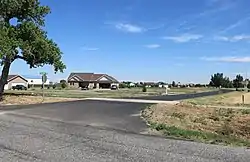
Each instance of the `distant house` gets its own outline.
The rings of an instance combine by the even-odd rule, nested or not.
[[[24,76],[28,82],[29,87],[41,87],[42,85],[42,80],[41,76]],[[43,84],[46,86],[48,86],[50,84],[50,80],[48,78],[47,81]]]
[[[81,87],[87,87],[91,89],[96,88],[96,89],[103,88],[109,88],[113,85],[115,85],[119,86],[119,82],[115,78],[111,76],[106,74],[102,74],[86,73],[71,73],[68,78],[67,81],[69,85],[70,86],[78,88]]]
[[[27,87],[28,86],[28,82],[27,79],[26,79],[23,77],[19,75],[8,75],[7,82],[4,87],[5,90],[8,90],[12,88],[12,86],[21,85],[23,85]]]
[[[150,88],[151,87],[155,87],[156,83],[154,82],[145,82],[143,83],[146,87]]]
[[[162,84],[158,84],[158,87],[161,88],[165,87],[166,86]]]
[[[166,87],[166,83],[162,82],[158,82],[157,85],[159,88],[163,88]]]

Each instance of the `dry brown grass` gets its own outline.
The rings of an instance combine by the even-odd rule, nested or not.
[[[244,139],[250,140],[250,110],[239,110],[227,109],[205,108],[201,108],[189,105],[179,104],[180,105],[175,105],[157,104],[143,111],[143,116],[149,121],[153,123],[165,124],[168,126],[174,126],[186,130],[202,131],[203,132],[214,133],[220,135],[239,137],[239,138]]]
[[[245,100],[245,104],[250,104],[250,93],[240,92],[235,92],[230,95],[232,96],[226,97],[221,101],[225,103],[236,104],[241,104],[242,102],[242,95],[244,95]]]
[[[42,103],[42,101],[43,101],[41,96],[33,96],[17,95],[15,96],[11,95],[8,95],[4,96],[4,101],[0,103],[3,105],[20,105],[33,104]],[[49,97],[45,97],[44,99],[44,103],[54,102],[69,101],[77,100],[78,99],[65,98]]]
[[[244,104],[246,105],[250,105],[250,93],[242,92],[234,91],[236,92],[232,92],[218,95],[212,96],[203,97],[199,98],[189,99],[183,101],[184,103],[188,103],[194,105],[218,105],[235,106],[242,105],[242,95],[244,95],[245,100]]]

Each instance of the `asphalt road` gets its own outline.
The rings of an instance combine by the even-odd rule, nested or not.
[[[35,106],[30,105],[29,107],[21,107],[25,109],[15,110],[15,113],[36,117],[44,118],[49,119],[71,123],[94,126],[99,127],[105,127],[105,128],[121,130],[130,132],[139,133],[144,132],[147,128],[146,124],[141,120],[140,115],[141,110],[148,104],[121,102],[101,101],[81,100],[83,101],[75,101],[59,103],[39,104]]]
[[[211,96],[216,95],[222,93],[227,93],[232,92],[232,90],[228,90],[222,89],[224,90],[216,91],[202,92],[198,93],[188,94],[169,95],[154,96],[150,96],[138,97],[137,99],[154,100],[171,101],[175,101],[179,100],[195,98],[202,97]]]
[[[196,143],[192,142],[167,139],[161,137],[139,134],[145,130],[145,125],[139,117],[138,112],[146,105],[135,103],[127,103],[91,101],[77,101],[77,102],[37,105],[32,108],[32,105],[26,109],[0,112],[0,161],[8,162],[12,161],[29,162],[37,161],[70,162],[95,161],[99,162],[104,161],[140,161],[144,162],[149,161],[164,162],[168,161],[175,162],[181,161],[192,162],[249,162],[250,156],[250,151],[243,148],[234,148]]]

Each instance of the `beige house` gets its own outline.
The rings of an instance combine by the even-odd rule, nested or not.
[[[25,85],[23,86],[28,87],[28,81],[26,79],[19,75],[8,75],[7,83],[5,84],[4,89],[7,90],[11,89],[13,85],[14,86],[19,85]]]
[[[113,85],[117,85],[119,88],[119,83],[115,78],[111,76],[106,74],[102,74],[86,73],[71,73],[67,81],[69,85],[70,86],[78,88],[84,88],[86,87],[92,89],[107,88],[109,88]]]

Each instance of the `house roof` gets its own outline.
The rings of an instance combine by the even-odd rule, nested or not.
[[[27,81],[25,78],[20,75],[8,75],[7,79],[7,83],[8,82],[18,77],[22,78],[23,80]],[[0,77],[1,77],[1,76],[0,75]]]
[[[152,82],[144,82],[145,85],[153,85],[158,83]]]
[[[8,81],[18,76],[19,75],[8,75],[7,81],[8,79]]]
[[[104,76],[105,76],[114,82],[118,82],[116,79],[111,76],[110,76],[106,74],[102,74],[86,73],[71,73],[68,78],[68,80],[74,76],[75,76],[82,80],[87,81],[97,81]]]

